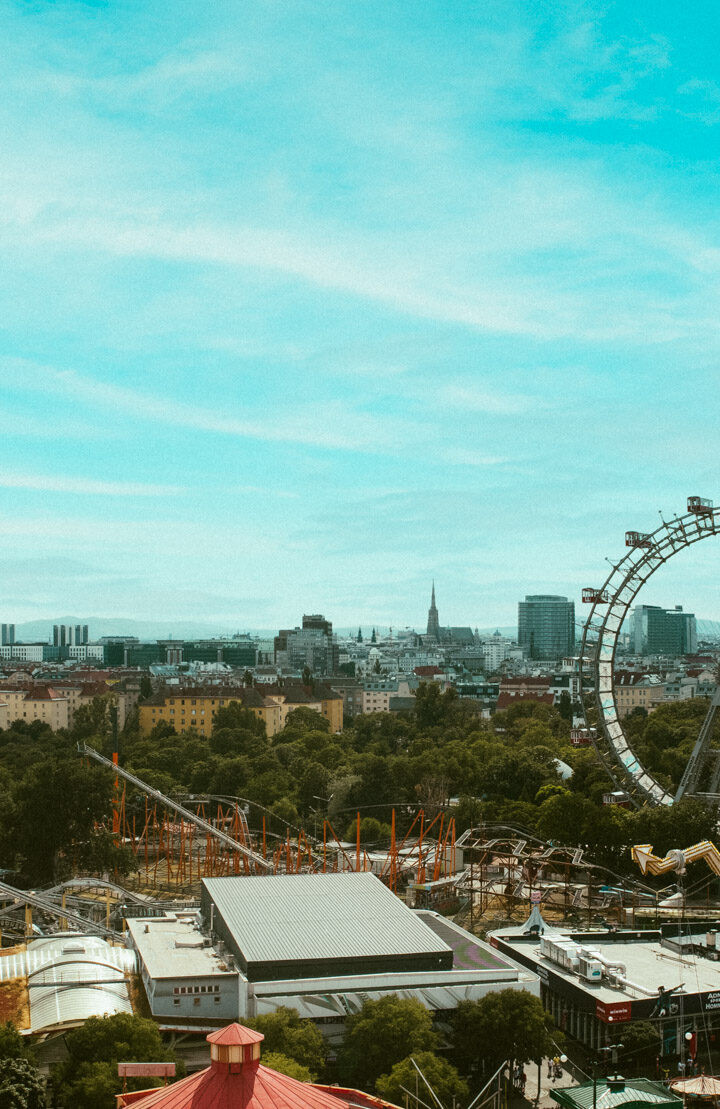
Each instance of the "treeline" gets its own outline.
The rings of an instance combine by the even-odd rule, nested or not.
[[[356,813],[361,813],[361,840],[382,846],[388,837],[392,809],[396,811],[397,831],[402,835],[420,806],[431,816],[453,800],[458,830],[483,822],[510,824],[559,843],[584,845],[599,862],[630,873],[629,844],[648,841],[661,851],[713,836],[715,816],[698,802],[638,812],[602,805],[602,794],[612,787],[591,749],[572,748],[568,713],[546,705],[523,702],[484,721],[451,691],[430,683],[419,688],[414,712],[402,715],[378,714],[358,717],[339,735],[330,733],[326,719],[303,707],[289,714],[284,730],[269,739],[260,720],[236,703],[217,710],[211,737],[177,733],[163,722],[147,737],[141,737],[133,720],[120,738],[121,763],[164,793],[242,797],[250,802],[250,826],[258,827],[263,812],[268,833],[284,837],[288,825],[313,832],[327,816],[339,836],[354,837]],[[112,747],[109,705],[99,699],[78,711],[72,731],[54,734],[42,723],[16,723],[0,735],[0,867],[15,872],[18,881],[41,885],[66,874],[114,869],[121,875],[131,864],[130,852],[116,848],[103,826],[110,820],[112,775],[77,756],[76,742],[84,738],[108,754]],[[705,701],[663,705],[649,717],[639,711],[628,719],[627,727],[641,760],[671,789],[678,782],[706,711]],[[144,797],[128,795],[128,811],[144,812]]]

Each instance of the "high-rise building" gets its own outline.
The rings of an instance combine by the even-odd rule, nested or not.
[[[332,622],[325,619],[322,614],[304,614],[302,620],[302,629],[318,630],[327,636],[332,638]]]
[[[630,642],[633,653],[641,655],[660,655],[675,656],[694,653],[697,649],[696,619],[694,614],[684,612],[681,605],[671,609],[664,609],[659,606],[638,605],[633,609],[630,619]]]
[[[87,645],[89,641],[89,625],[53,625],[53,646],[58,647]]]
[[[559,659],[573,654],[575,639],[575,618],[574,603],[563,596],[551,595],[531,595],[518,605],[518,644],[527,650],[528,657],[532,659]]]
[[[302,628],[280,630],[274,641],[274,657],[276,665],[293,670],[301,671],[307,667],[314,675],[330,675],[336,673],[339,665],[339,650],[337,642],[332,633],[332,623],[319,614],[303,615]]]
[[[9,645],[15,645],[15,624],[3,623],[0,628],[0,645],[4,646]]]
[[[426,635],[430,638],[436,640],[440,640],[440,632],[438,611],[436,605],[434,582],[432,584],[431,603],[428,611],[427,630]]]

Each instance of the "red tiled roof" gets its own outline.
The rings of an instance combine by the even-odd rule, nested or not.
[[[118,1106],[135,1106],[139,1109],[340,1109],[351,1104],[364,1106],[368,1109],[381,1109],[390,1104],[366,1094],[341,1088],[336,1089],[302,1082],[266,1067],[255,1060],[238,1064],[213,1059],[209,1067],[166,1087],[119,1095]],[[258,1043],[265,1037],[236,1023],[207,1036],[207,1040],[213,1045],[245,1047]]]
[[[65,697],[59,696],[49,687],[33,688],[26,692],[24,701],[53,701],[68,700]]]
[[[420,666],[415,667],[413,672],[418,676],[422,677],[427,676],[433,676],[442,673],[442,671],[440,667],[432,665]]]
[[[496,706],[497,710],[504,710],[515,704],[530,703],[539,703],[552,705],[554,702],[554,698],[553,694],[547,693],[539,693],[530,692],[513,694],[507,691],[502,691],[499,695]]]
[[[142,1109],[338,1109],[348,1103],[308,1084],[304,1083],[259,1064],[247,1063],[235,1071],[231,1071],[231,1065],[213,1062],[210,1067],[169,1086],[126,1101]]]

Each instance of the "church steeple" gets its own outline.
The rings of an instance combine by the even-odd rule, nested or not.
[[[427,632],[427,636],[436,640],[440,639],[440,633],[438,611],[436,605],[434,579],[432,583],[431,604],[428,611]]]

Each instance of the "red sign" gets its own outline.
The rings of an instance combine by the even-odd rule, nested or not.
[[[174,1077],[176,1072],[176,1064],[173,1062],[118,1062],[118,1073],[119,1077]]]
[[[631,1020],[631,1002],[605,1003],[598,1001],[596,1003],[596,1014],[597,1018],[605,1023],[613,1023]]]

